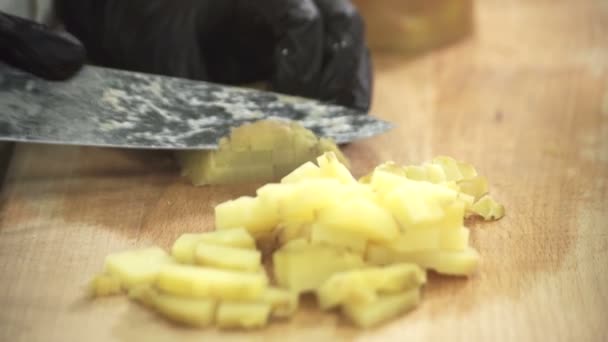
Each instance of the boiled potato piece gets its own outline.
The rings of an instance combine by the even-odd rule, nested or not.
[[[201,242],[205,242],[217,245],[229,246],[234,247],[251,249],[255,248],[255,241],[245,228],[237,228],[235,229],[231,229],[201,233],[190,233],[182,234],[174,243],[171,250],[171,254],[178,262],[191,264],[194,263],[194,252],[197,244]]]
[[[217,301],[213,299],[207,299],[183,297],[162,293],[150,287],[140,287],[130,294],[131,298],[139,301],[152,308],[160,314],[172,321],[183,324],[196,327],[206,327],[213,324],[217,305]]]
[[[334,152],[327,152],[317,158],[317,162],[319,166],[321,175],[323,177],[334,179],[339,181],[344,184],[354,184],[357,182],[350,172],[346,166],[341,163],[337,156]]]
[[[369,199],[361,197],[357,197],[348,199],[319,211],[316,222],[322,225],[333,229],[352,233],[374,241],[389,241],[397,237],[399,233],[399,228],[390,212],[375,202]]]
[[[448,229],[441,232],[440,237],[440,241],[439,248],[443,250],[452,251],[459,251],[464,250],[468,247],[469,243],[469,239],[470,233],[469,229],[464,226],[458,229]]]
[[[320,224],[314,224],[310,230],[310,242],[317,244],[325,244],[339,248],[343,248],[358,253],[364,253],[367,244],[367,240],[364,236],[344,230],[336,229],[324,226]]]
[[[312,162],[309,161],[299,167],[290,173],[280,181],[284,184],[297,183],[301,181],[310,179],[321,178],[321,171],[319,167]]]
[[[442,231],[437,228],[424,228],[420,229],[408,229],[399,235],[400,236],[388,244],[386,245],[391,249],[398,252],[408,252],[432,250],[436,250],[440,249]]]
[[[416,307],[420,301],[420,289],[412,289],[402,293],[392,294],[386,294],[378,297],[375,301],[369,302],[349,302],[342,307],[343,314],[360,327],[365,328],[372,327],[398,316]]]
[[[261,252],[257,250],[253,250],[233,247],[216,245],[205,242],[201,242],[196,245],[194,260],[195,259],[196,263],[204,266],[215,267],[224,269],[248,272],[255,272],[260,270],[261,266]]]
[[[90,291],[90,295],[93,297],[97,297],[117,295],[122,293],[122,287],[120,278],[115,275],[103,274],[99,274],[93,278],[89,285]]]
[[[264,273],[254,273],[240,272],[188,265],[168,264],[161,268],[155,285],[160,289],[171,294],[188,297],[203,298],[216,298],[224,300],[240,300],[255,299],[259,297],[267,287],[268,280]]]
[[[479,265],[479,255],[477,251],[470,247],[460,251],[444,250],[409,252],[396,252],[387,247],[375,245],[369,245],[367,252],[366,259],[369,263],[379,265],[385,265],[400,262],[408,262],[417,264],[423,268],[430,269],[442,274],[458,276],[465,276],[473,274],[477,269]]]
[[[482,176],[478,176],[471,178],[462,180],[458,182],[459,187],[462,192],[473,197],[475,200],[479,200],[483,196],[487,194],[489,190],[488,182],[486,178]]]
[[[104,271],[108,275],[117,277],[124,288],[128,289],[136,285],[154,282],[161,268],[168,264],[172,263],[171,257],[162,249],[158,247],[152,247],[136,250],[120,252],[108,255],[105,260]]]
[[[271,316],[281,318],[291,317],[297,310],[299,303],[299,297],[298,293],[284,289],[275,287],[269,287],[264,291],[259,300],[260,302],[271,304]]]
[[[417,288],[426,283],[426,274],[418,265],[404,263],[381,267],[375,267],[358,270],[353,270],[337,273],[330,277],[317,291],[317,295],[321,309],[325,310],[333,308],[339,305],[350,303],[368,303],[377,300],[379,294],[393,293],[397,293]]]
[[[247,329],[258,328],[266,326],[271,312],[271,305],[267,303],[257,302],[246,302],[225,301],[221,302],[217,311],[216,323],[219,328],[245,328]]]
[[[278,236],[278,240],[280,245],[284,245],[290,241],[298,239],[302,239],[309,240],[311,233],[311,225],[306,223],[290,223],[292,224],[287,224],[283,226],[280,226],[280,230]]]
[[[312,291],[316,289],[327,279],[335,273],[351,269],[364,267],[364,263],[360,255],[355,254],[327,246],[306,244],[305,242],[300,242],[297,247],[288,245],[280,249],[273,254],[274,270],[274,274],[278,285],[297,293]]]
[[[288,225],[312,223],[315,219],[316,213],[320,210],[341,201],[345,195],[346,188],[338,180],[332,179],[314,179],[303,181],[294,185],[292,193],[280,203],[279,214],[281,222]]]
[[[437,156],[432,161],[433,164],[438,165],[444,170],[446,181],[458,181],[463,179],[464,177],[460,170],[458,162],[454,159],[450,157],[444,156]]]
[[[237,199],[225,202],[220,204],[215,207],[215,224],[217,230],[240,228],[245,228],[254,236],[258,236],[272,231],[279,222],[279,217],[275,207],[271,206],[256,198],[244,196]]]
[[[473,204],[472,209],[471,207],[472,212],[480,216],[486,220],[495,220],[499,219],[503,217],[505,212],[504,206],[496,202],[492,197],[486,195]]]

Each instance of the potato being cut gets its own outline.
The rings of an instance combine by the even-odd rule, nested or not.
[[[277,181],[301,165],[316,158],[325,152],[333,152],[340,161],[347,162],[337,146],[330,140],[317,138],[313,132],[294,122],[283,122],[271,120],[261,120],[256,122],[243,125],[232,129],[230,136],[221,139],[218,151],[185,151],[177,153],[177,159],[182,168],[182,174],[190,179],[194,185],[219,184],[230,184],[248,182]]]
[[[248,272],[255,272],[260,270],[261,266],[261,252],[257,250],[246,249],[233,247],[216,245],[205,242],[199,242],[196,247],[194,258],[197,264],[224,269]]]
[[[356,302],[348,303],[343,306],[342,312],[352,321],[358,326],[363,328],[367,328],[375,326],[392,318],[394,318],[414,308],[420,301],[420,290],[416,288],[405,292],[394,294],[386,294],[378,297],[377,300],[370,302]]]
[[[138,250],[128,251],[111,254],[106,257],[104,268],[105,274],[119,278],[123,288],[128,289],[134,286],[154,282],[161,268],[173,262],[170,256],[163,250],[157,247],[153,247]]]
[[[262,327],[266,325],[270,316],[271,310],[271,305],[267,303],[257,302],[246,302],[224,301],[219,304],[217,312],[216,323],[219,328],[245,328],[249,329]]]
[[[156,286],[160,289],[168,293],[180,296],[199,298],[215,298],[225,300],[244,300],[255,299],[259,297],[267,287],[268,280],[265,274],[259,273],[254,273],[240,272],[188,265],[170,264],[162,267],[158,275]]]
[[[275,252],[273,256],[274,268],[274,272],[278,285],[297,293],[305,292],[314,290],[333,274],[342,271],[363,267],[364,263],[360,255],[326,246],[308,244],[304,242],[297,247],[284,247]]]
[[[174,243],[171,250],[171,254],[178,262],[191,264],[194,263],[194,252],[197,244],[201,242],[205,242],[217,245],[251,249],[255,248],[255,241],[245,228],[237,228],[233,229],[200,233],[190,233],[182,234]]]
[[[426,282],[426,275],[423,269],[416,265],[404,263],[405,264],[396,264],[384,267],[375,267],[358,270],[353,270],[337,273],[330,277],[317,291],[320,308],[325,310],[333,308],[339,305],[351,303],[368,303],[378,300],[378,295],[385,294],[392,294],[418,288]]]

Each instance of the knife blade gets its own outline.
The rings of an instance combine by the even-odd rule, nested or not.
[[[391,129],[391,124],[356,110],[306,99],[271,92],[163,76],[118,70],[87,65],[74,77],[68,81],[58,82],[44,80],[0,62],[0,140],[22,142],[147,149],[216,149],[221,137],[228,135],[232,127],[262,119],[292,120],[298,122],[319,136],[330,138],[339,144],[370,137]]]

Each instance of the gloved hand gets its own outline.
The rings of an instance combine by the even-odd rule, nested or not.
[[[271,90],[284,93],[319,99],[365,110],[369,109],[372,86],[370,56],[365,42],[363,21],[350,0],[83,0],[55,0],[56,13],[68,32],[78,38],[86,48],[89,60],[94,64],[129,70],[161,74],[227,84],[244,84],[259,81],[270,81]]]

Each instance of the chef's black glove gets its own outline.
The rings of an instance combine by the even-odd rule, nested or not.
[[[64,80],[74,75],[85,62],[85,49],[76,39],[65,33],[56,32],[45,26],[32,21],[12,16],[0,11],[0,60],[16,67],[30,72],[42,78],[53,80]]]
[[[319,99],[365,110],[369,109],[372,86],[372,75],[370,57],[364,38],[364,22],[350,0],[83,0],[56,0],[57,13],[67,30],[83,42],[92,63],[116,68],[175,76],[228,84],[244,84],[259,81],[270,81],[273,91]]]

